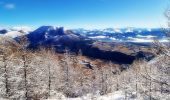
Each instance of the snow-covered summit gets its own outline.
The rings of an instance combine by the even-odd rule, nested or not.
[[[62,27],[48,26],[42,26],[40,27],[34,31],[32,32],[37,33],[45,33],[47,35],[53,35],[51,36],[59,35],[63,35],[64,33],[64,28]]]

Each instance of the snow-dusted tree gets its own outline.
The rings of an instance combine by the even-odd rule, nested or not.
[[[77,93],[76,95],[76,90],[77,89],[73,88],[76,84],[75,85],[73,84],[77,82],[76,79],[75,75],[76,73],[74,69],[75,66],[72,66],[76,63],[73,64],[74,55],[73,57],[68,50],[66,50],[63,57],[62,58],[59,62],[59,65],[62,69],[61,75],[62,79],[61,78],[62,85],[60,91],[63,92],[66,96],[71,97],[76,97]]]
[[[22,85],[21,87],[18,85],[22,84],[21,81],[22,83],[21,79],[21,75],[19,74],[18,74],[21,67],[20,64],[21,64],[19,60],[20,60],[20,56],[22,53],[20,52],[21,48],[21,45],[17,43],[12,39],[7,37],[1,37],[0,43],[1,42],[0,46],[2,58],[3,58],[4,66],[4,70],[5,82],[6,86],[5,84],[6,90],[6,97],[10,98],[14,98],[23,97],[22,92]],[[19,87],[20,87],[20,89],[16,88]]]
[[[115,83],[116,87],[115,85],[116,91],[118,91],[120,87],[120,76],[119,78],[120,73],[120,69],[117,65],[112,71],[113,77],[115,77]]]
[[[70,80],[70,75],[69,71],[70,67],[70,55],[68,51],[67,49],[65,55],[64,53],[64,58],[62,63],[65,65],[63,65],[64,73],[64,82],[65,80],[64,86],[65,90],[64,88],[66,95],[71,95],[69,94],[70,90],[69,92],[70,86],[70,82],[69,84]]]
[[[7,65],[7,61],[6,54],[4,54],[4,51],[0,51],[2,52],[1,58],[2,56],[3,67],[2,66],[1,71],[3,68],[4,71],[4,75],[5,81],[4,79],[5,83],[4,81],[5,85],[5,97],[8,98],[9,92],[9,88],[8,83],[9,85],[8,78],[8,74]]]
[[[49,49],[51,50],[47,49],[48,50],[44,49],[40,49],[42,50],[39,53],[43,56],[41,57],[45,59],[41,60],[43,61],[42,66],[44,66],[44,73],[46,74],[47,78],[48,79],[44,81],[46,82],[45,84],[47,85],[46,88],[48,92],[47,93],[47,98],[52,98],[55,94],[61,83],[60,84],[61,74],[61,69],[60,67],[62,66],[59,66],[59,61],[57,60],[59,60],[57,52],[56,54],[54,49]]]

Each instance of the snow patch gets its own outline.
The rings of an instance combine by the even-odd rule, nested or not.
[[[105,36],[96,36],[92,37],[88,37],[94,39],[98,38],[103,39],[108,37]]]
[[[116,38],[112,37],[109,39],[116,41],[114,40],[118,40]]]
[[[17,31],[9,31],[11,32],[6,32],[8,33],[4,34],[4,36],[8,36],[13,38],[24,35],[24,33],[21,33]]]
[[[113,30],[117,33],[124,33],[119,29],[115,29]]]
[[[133,32],[133,29],[131,28],[129,28],[124,32],[128,33],[129,32]]]
[[[138,42],[136,43],[145,42],[153,42],[153,39],[146,39],[138,38],[128,37],[129,40],[127,41],[134,42]]]
[[[149,29],[146,30],[150,32],[153,30],[149,28]]]
[[[137,37],[144,38],[148,38],[148,39],[157,37],[158,36],[148,35],[147,36],[141,35],[137,35]]]

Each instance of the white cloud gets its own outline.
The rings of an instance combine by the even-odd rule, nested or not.
[[[7,3],[3,2],[0,1],[0,7],[7,9],[12,9],[16,8],[15,4],[11,3]]]
[[[33,30],[31,27],[25,26],[15,26],[17,27],[12,27],[12,30],[19,31],[17,30],[21,30],[25,32],[29,32]]]
[[[8,4],[4,4],[4,7],[7,9],[14,9],[15,8],[15,4],[9,3]]]

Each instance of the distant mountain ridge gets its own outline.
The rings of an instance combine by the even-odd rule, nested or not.
[[[71,31],[75,34],[80,36],[80,35],[85,37],[88,38],[99,41],[106,42],[153,42],[153,38],[154,39],[160,40],[160,42],[167,42],[167,40],[164,30],[163,32],[161,28],[139,28],[130,27],[126,28],[115,28],[97,29],[89,30],[81,28],[82,29],[73,29],[69,30]],[[0,28],[0,35],[11,36],[9,37],[16,38],[14,37],[20,36],[26,34],[32,33],[33,30],[29,30],[31,29],[27,27],[15,27],[11,28]],[[56,35],[56,33],[60,34],[60,35],[64,33],[64,31],[63,27],[60,27],[60,29],[54,26],[42,26],[35,30],[34,33],[39,33],[45,31],[49,32],[50,30],[50,35],[46,35],[46,37],[51,36],[53,36],[52,37]],[[62,32],[57,32],[60,31]]]
[[[153,39],[156,39],[161,41],[162,42],[166,42],[167,40],[165,33],[161,28],[135,28],[129,27],[131,28],[114,28],[98,29],[91,30],[81,29],[74,29],[73,32],[83,35],[96,40],[107,42],[153,42]]]

